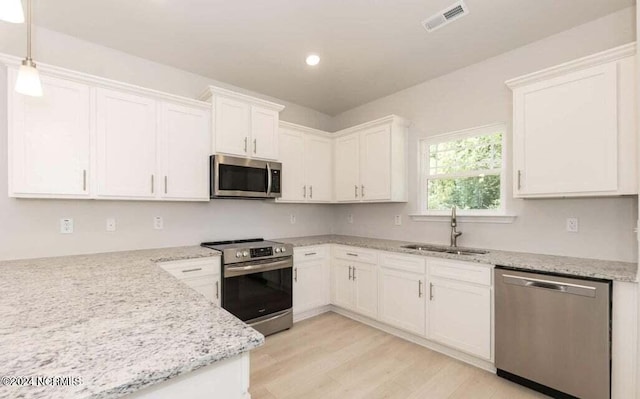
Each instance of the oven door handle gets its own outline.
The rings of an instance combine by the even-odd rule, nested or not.
[[[280,269],[291,268],[293,267],[293,263],[292,259],[278,261],[261,264],[245,266],[229,266],[224,268],[224,276],[225,278],[257,273],[276,270]]]

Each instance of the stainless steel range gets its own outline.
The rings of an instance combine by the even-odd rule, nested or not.
[[[222,252],[222,307],[263,334],[268,335],[290,328],[293,324],[292,309],[292,288],[293,246],[261,239],[242,240],[211,242],[201,243],[202,246],[217,250]]]

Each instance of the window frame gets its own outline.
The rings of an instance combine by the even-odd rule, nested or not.
[[[450,141],[454,141],[501,132],[502,152],[501,167],[498,173],[491,173],[491,175],[500,175],[500,207],[496,209],[489,209],[485,210],[477,209],[471,210],[457,209],[457,215],[462,216],[484,217],[507,216],[507,204],[506,173],[507,169],[506,154],[506,148],[507,126],[505,123],[496,123],[457,131],[455,131],[419,139],[419,143],[418,182],[419,186],[418,195],[419,212],[416,216],[448,216],[452,212],[449,210],[428,210],[428,184],[429,180],[433,180],[430,171],[430,145],[437,144]],[[465,172],[447,174],[452,178],[459,177],[468,177],[477,176],[477,174]],[[496,168],[490,171],[498,171]]]

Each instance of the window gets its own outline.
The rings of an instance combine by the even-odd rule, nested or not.
[[[421,206],[422,214],[448,214],[453,206],[457,207],[462,215],[499,215],[504,213],[504,191],[503,182],[505,125],[491,125],[425,139],[421,141]]]

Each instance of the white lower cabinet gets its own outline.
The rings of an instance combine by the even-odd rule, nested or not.
[[[311,247],[294,250],[293,289],[293,309],[294,315],[298,315],[304,312],[322,307],[329,304],[329,260],[324,247],[319,248]]]
[[[379,320],[390,325],[413,333],[424,337],[426,333],[426,323],[425,274],[421,274],[398,270],[382,266],[379,270],[378,309]]]
[[[209,301],[218,306],[221,304],[221,261],[220,257],[205,258],[179,261],[166,262],[160,263],[159,266],[185,284],[206,297]]]
[[[435,259],[428,261],[430,270],[428,316],[429,325],[428,338],[432,340],[486,360],[492,360],[492,306],[491,267],[447,260]]]
[[[332,277],[332,304],[358,313],[373,318],[377,318],[377,266],[360,262],[343,260],[335,260],[333,264]]]

